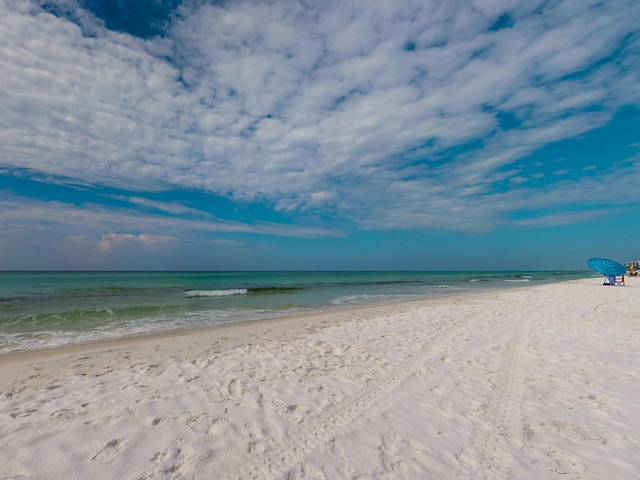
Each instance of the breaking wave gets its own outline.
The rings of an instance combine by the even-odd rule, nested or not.
[[[185,296],[189,298],[202,297],[219,297],[237,295],[260,295],[285,294],[296,293],[305,290],[305,288],[297,287],[257,287],[253,288],[234,289],[216,290],[191,290],[185,292]]]
[[[185,292],[185,296],[189,298],[202,297],[216,297],[247,294],[249,290],[245,289],[230,289],[226,290],[193,290]]]

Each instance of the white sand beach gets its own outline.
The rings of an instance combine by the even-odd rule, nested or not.
[[[271,320],[149,337],[142,337],[0,356],[0,479],[500,479],[638,479],[640,475],[640,279],[629,278],[626,287],[604,287],[600,277],[575,281]]]

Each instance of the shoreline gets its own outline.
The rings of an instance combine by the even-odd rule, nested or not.
[[[152,273],[136,273],[132,276],[121,273],[93,273],[87,278],[76,272],[67,274],[55,273],[45,279],[35,276],[6,274],[2,281],[7,283],[1,303],[3,307],[0,354],[48,348],[118,338],[168,333],[181,330],[299,314],[305,315],[355,306],[372,306],[412,299],[422,299],[467,292],[477,292],[489,289],[514,288],[542,283],[573,279],[585,273],[529,272],[476,272],[452,273],[442,278],[432,272],[322,272],[301,272],[297,274],[283,272],[243,274],[238,278],[224,274],[208,273],[196,276],[192,274],[156,275]],[[232,295],[240,286],[255,285],[250,289],[261,292]],[[193,299],[187,292],[200,292]]]
[[[364,309],[377,309],[399,304],[428,302],[436,300],[459,296],[464,297],[506,290],[532,287],[584,280],[589,278],[582,278],[531,285],[511,285],[479,291],[455,292],[429,297],[386,301],[388,302],[360,305],[354,305],[322,307],[305,312],[299,312],[268,317],[198,326],[184,327],[140,333],[135,333],[122,336],[108,337],[65,344],[30,348],[10,351],[0,352],[0,360],[9,359],[15,356],[28,355],[32,353],[38,356],[47,356],[46,352],[63,351],[67,348],[71,352],[87,347],[102,344],[106,347],[110,345],[118,345],[134,341],[143,341],[157,337],[161,339],[167,337],[179,336],[202,333],[212,329],[226,328],[238,325],[247,325],[258,324],[262,322],[277,322],[292,319],[302,319],[322,315]]]
[[[119,337],[112,337],[54,346],[49,346],[5,352],[0,352],[0,361],[6,361],[10,362],[23,356],[38,359],[54,356],[106,349],[125,348],[131,344],[143,344],[163,341],[186,336],[208,334],[212,334],[218,330],[223,331],[253,327],[260,328],[261,324],[279,323],[298,320],[303,322],[314,320],[318,317],[337,315],[364,310],[376,311],[390,307],[406,304],[418,304],[435,302],[456,297],[469,297],[507,290],[532,287],[528,285],[522,285],[491,289],[478,292],[451,293],[435,297],[391,301],[384,303],[369,305],[340,306],[300,313],[294,313],[272,317],[215,324],[204,326],[187,327],[135,334]],[[242,343],[242,335],[237,335],[237,341]],[[570,282],[576,280],[566,280]]]
[[[104,354],[134,348],[138,348],[138,355],[149,354],[149,349],[158,347],[161,343],[168,355],[172,352],[171,344],[177,340],[203,336],[219,344],[221,348],[228,349],[249,343],[249,339],[259,338],[266,342],[275,339],[272,327],[276,327],[276,333],[288,323],[295,322],[292,326],[294,335],[302,335],[310,328],[321,328],[330,324],[338,324],[345,321],[344,316],[364,311],[379,312],[403,305],[410,306],[414,304],[420,306],[425,303],[434,305],[452,298],[465,298],[513,289],[526,288],[528,286],[519,286],[475,292],[456,293],[420,299],[402,300],[381,304],[334,307],[330,309],[305,313],[294,313],[289,315],[196,327],[192,327],[94,340],[64,345],[29,349],[0,353],[0,361],[4,368],[0,370],[0,388],[12,371],[9,367],[18,365],[24,367],[36,362],[49,361],[59,362],[65,359],[72,359],[81,354]]]
[[[598,277],[563,282],[454,295],[373,306],[348,307],[320,312],[3,354],[0,359],[0,434],[9,446],[0,452],[6,475],[57,478],[230,478],[405,478],[557,478],[631,478],[640,468],[636,433],[640,428],[640,407],[634,401],[640,393],[637,341],[640,336],[640,282],[629,278],[626,287],[603,288]]]

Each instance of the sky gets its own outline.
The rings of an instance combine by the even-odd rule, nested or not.
[[[601,256],[623,263],[640,258],[640,4],[637,0],[393,0],[33,0],[0,0],[0,270],[533,270],[586,269],[589,257]]]

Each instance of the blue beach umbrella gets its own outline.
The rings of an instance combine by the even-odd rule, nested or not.
[[[587,261],[590,268],[595,271],[604,275],[611,276],[620,276],[626,274],[626,267],[614,261],[608,259],[600,258],[593,258]]]

